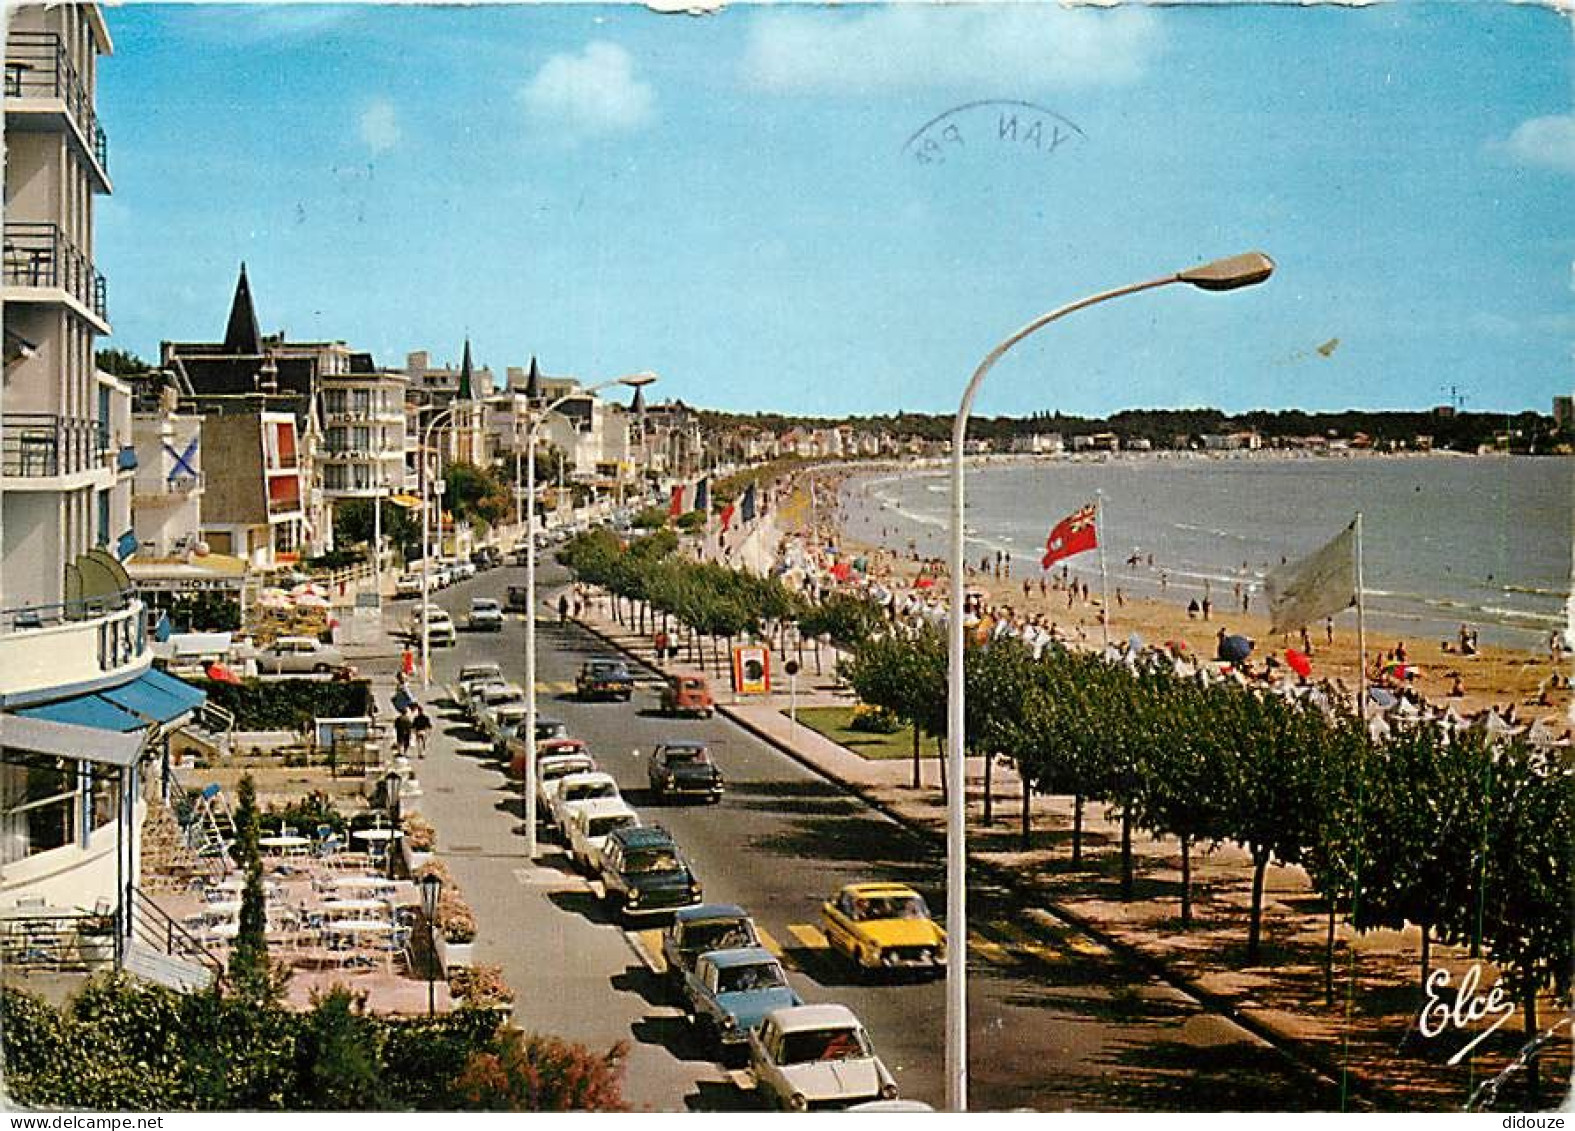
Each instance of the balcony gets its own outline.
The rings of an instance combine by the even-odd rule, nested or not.
[[[69,293],[101,320],[107,322],[107,289],[104,277],[54,223],[6,222],[4,226],[4,281],[7,286],[62,289]]]
[[[95,469],[102,466],[99,428],[96,421],[32,413],[4,413],[0,418],[0,475],[10,478],[52,478]]]
[[[146,663],[148,644],[141,603],[130,591],[83,601],[0,611],[0,700],[24,699],[46,689],[86,685]]]
[[[94,101],[71,59],[59,34],[54,32],[16,31],[7,36],[6,47],[4,93],[7,99],[57,100],[63,103],[67,114],[80,132],[102,174],[107,177],[107,136],[94,111]]]
[[[150,482],[140,479],[133,481],[133,506],[171,505],[182,502],[204,486],[203,478],[200,474],[195,476],[183,475]]]

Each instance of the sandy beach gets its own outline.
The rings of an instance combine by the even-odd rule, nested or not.
[[[1556,660],[1548,650],[1530,654],[1484,645],[1473,655],[1461,655],[1456,640],[1382,637],[1369,629],[1365,646],[1368,668],[1403,644],[1407,668],[1415,669],[1408,685],[1437,708],[1450,704],[1463,716],[1485,709],[1514,707],[1516,721],[1527,723],[1542,718],[1561,735],[1575,722],[1575,705],[1568,687],[1551,688],[1550,675],[1567,680],[1571,667],[1569,653]],[[1208,618],[1188,613],[1189,594],[1175,599],[1133,597],[1121,585],[1125,562],[1109,563],[1110,607],[1109,640],[1123,643],[1134,633],[1149,646],[1182,641],[1192,654],[1213,658],[1219,632],[1249,637],[1256,644],[1250,661],[1258,668],[1271,655],[1283,665],[1285,648],[1303,649],[1300,635],[1273,636],[1261,594],[1251,594],[1248,611],[1241,612],[1240,596],[1227,587],[1215,592]],[[1055,625],[1062,636],[1086,647],[1102,647],[1101,595],[1095,582],[1084,597],[1055,586],[1059,570],[1041,571],[1038,561],[1017,560],[1011,577],[977,560],[969,563],[968,585],[989,594],[985,602],[1005,615],[1039,616],[1043,622]],[[802,537],[812,549],[837,546],[845,556],[866,556],[871,578],[904,592],[927,567],[908,553],[906,539],[894,533],[886,546],[847,536],[827,501],[852,473],[821,470],[815,475],[819,486],[815,529],[811,529],[811,505],[804,482],[787,484],[775,516],[781,532]],[[1332,637],[1322,624],[1309,629],[1312,679],[1340,681],[1354,693],[1358,683],[1358,638],[1354,608],[1334,617]],[[1463,693],[1451,696],[1457,672]]]

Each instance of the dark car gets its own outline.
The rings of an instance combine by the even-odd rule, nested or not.
[[[626,702],[632,698],[635,683],[624,661],[613,659],[592,659],[583,664],[576,679],[576,695],[583,700],[602,698],[620,699]]]
[[[653,750],[648,765],[648,778],[653,795],[665,799],[671,797],[697,796],[712,802],[720,801],[724,790],[723,775],[713,760],[706,744],[698,741],[675,741],[660,744]]]
[[[614,830],[603,847],[600,871],[606,904],[627,919],[671,912],[701,903],[702,885],[672,835],[659,826]]]
[[[507,587],[506,608],[510,611],[525,612],[529,610],[530,602],[530,594],[529,587],[522,585],[511,585]]]
[[[666,975],[675,995],[682,995],[686,976],[693,968],[698,956],[710,951],[761,946],[752,918],[742,907],[730,904],[702,904],[678,911],[673,921],[663,932],[662,951]]]

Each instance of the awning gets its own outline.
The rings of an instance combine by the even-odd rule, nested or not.
[[[0,714],[0,746],[20,752],[44,754],[122,767],[135,763],[144,745],[144,737],[138,734],[114,733],[105,728],[78,726],[40,719]]]
[[[166,724],[188,714],[205,701],[206,693],[156,669],[149,669],[136,679],[118,686],[45,704],[20,709],[14,713],[22,717],[124,733]]]

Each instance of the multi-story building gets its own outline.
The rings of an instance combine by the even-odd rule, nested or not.
[[[243,558],[251,569],[264,571],[298,562],[306,545],[306,486],[295,417],[291,412],[230,413],[204,416],[201,428],[201,446],[205,453],[206,483],[202,507],[202,540],[212,552]]]
[[[96,63],[113,49],[108,30],[96,5],[64,4],[9,9],[5,56],[4,384],[0,397],[0,848],[0,905],[25,912],[22,901],[66,908],[120,908],[124,891],[137,882],[141,772],[168,732],[200,704],[203,694],[152,669],[146,622],[121,562],[137,548],[130,517],[135,467],[129,388],[95,368],[95,338],[109,334],[105,279],[93,262],[94,199],[110,190],[106,136],[95,112]]]
[[[318,460],[322,491],[331,511],[348,499],[384,499],[405,492],[407,477],[407,455],[406,376],[400,372],[377,371],[369,354],[353,354],[349,371],[321,377],[319,409],[322,420],[322,438]]]

